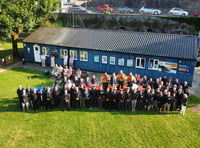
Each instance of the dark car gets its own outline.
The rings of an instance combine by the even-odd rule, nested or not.
[[[194,16],[200,16],[200,11],[195,11],[194,14]]]
[[[130,8],[125,6],[121,6],[116,10],[119,11],[126,11],[128,13],[133,13],[133,9]]]
[[[85,8],[77,7],[71,7],[68,9],[68,13],[88,13],[88,14],[92,13],[92,11],[84,9]]]

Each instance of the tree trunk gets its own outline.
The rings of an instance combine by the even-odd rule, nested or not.
[[[18,37],[15,36],[17,36],[16,33],[13,33],[12,36],[12,43],[13,53],[13,57],[18,57],[19,56],[18,49],[17,41]]]
[[[18,43],[17,45],[18,38],[20,34],[23,30],[21,29],[17,32],[19,33],[13,32],[12,35],[12,43],[13,53],[13,57],[15,57],[15,58],[19,56],[18,47]]]

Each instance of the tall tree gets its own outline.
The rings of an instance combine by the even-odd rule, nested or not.
[[[18,56],[18,51],[17,42],[18,38],[22,31],[28,31],[32,30],[35,26],[39,25],[44,19],[49,19],[52,15],[56,15],[50,12],[52,12],[53,11],[57,9],[58,9],[60,0],[1,0],[0,3],[0,28],[5,30],[5,36],[11,38],[12,40],[13,54],[15,57]]]

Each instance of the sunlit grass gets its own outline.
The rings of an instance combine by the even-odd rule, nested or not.
[[[63,104],[61,104],[59,108],[52,109],[47,111],[45,110],[31,111],[24,113],[22,111],[19,107],[16,89],[20,83],[24,87],[29,84],[31,87],[40,86],[44,82],[46,86],[50,86],[54,82],[49,82],[48,77],[41,72],[23,69],[15,68],[2,73],[0,73],[0,147],[70,147],[92,147],[90,148],[99,147],[99,148],[106,147],[146,147],[180,147],[178,148],[187,147],[200,147],[200,143],[199,139],[200,135],[200,116],[197,114],[187,109],[185,117],[177,113],[179,112],[173,112],[170,114],[160,114],[154,111],[149,112],[143,111],[137,111],[134,113],[113,111],[109,112],[105,110],[99,111],[94,109],[92,110],[85,109],[81,110],[73,110],[70,112],[63,112]],[[193,105],[200,104],[200,98],[192,96],[189,103]],[[39,78],[28,79],[29,76],[36,75],[34,74],[39,74]]]

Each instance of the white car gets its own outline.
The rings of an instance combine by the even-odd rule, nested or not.
[[[184,16],[188,16],[188,12],[183,10],[184,9],[178,8],[173,8],[167,13],[170,15]]]
[[[144,7],[142,7],[139,11],[140,14],[150,14],[157,15],[161,14],[161,10],[152,8]]]

